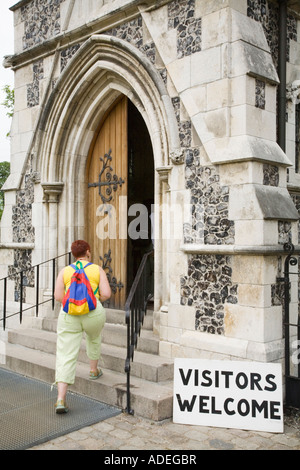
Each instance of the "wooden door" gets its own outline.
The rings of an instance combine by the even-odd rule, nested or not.
[[[88,241],[91,246],[93,262],[102,266],[108,277],[112,291],[112,296],[109,302],[109,308],[123,308],[126,300],[127,252],[127,192],[128,188],[127,167],[127,98],[124,97],[111,109],[102,125],[99,133],[90,152],[90,161],[88,173],[88,200],[87,221]]]

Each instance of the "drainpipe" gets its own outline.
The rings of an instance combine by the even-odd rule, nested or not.
[[[285,153],[286,149],[286,68],[287,46],[287,0],[279,0],[279,59],[278,68],[279,78],[280,82],[278,92],[278,143],[281,148]]]

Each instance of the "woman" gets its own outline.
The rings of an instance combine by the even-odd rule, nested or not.
[[[66,313],[61,309],[58,320],[57,331],[57,343],[56,374],[55,383],[57,383],[58,391],[57,401],[55,406],[56,412],[60,414],[68,411],[66,404],[66,396],[68,385],[74,384],[76,364],[80,348],[83,332],[86,332],[86,342],[87,354],[90,360],[90,379],[98,379],[102,374],[101,369],[98,369],[98,361],[100,357],[101,349],[101,333],[106,319],[105,310],[101,303],[110,298],[111,294],[111,290],[104,270],[96,264],[92,264],[85,269],[85,272],[97,299],[97,308],[84,315],[77,316]],[[61,270],[57,278],[54,295],[56,300],[62,303],[64,297],[70,285],[74,270],[70,265]],[[91,255],[89,244],[83,240],[78,240],[72,243],[71,250],[74,258],[82,263],[83,267],[90,263]]]

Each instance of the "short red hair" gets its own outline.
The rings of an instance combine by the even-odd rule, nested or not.
[[[76,240],[78,241],[74,241],[71,246],[71,251],[74,257],[76,258],[83,257],[85,256],[87,251],[89,250],[90,252],[90,246],[86,241],[82,240]]]

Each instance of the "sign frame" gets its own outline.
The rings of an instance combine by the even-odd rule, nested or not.
[[[282,365],[278,363],[270,363],[182,358],[174,358],[173,423],[229,428],[280,433],[284,433],[283,410]]]

